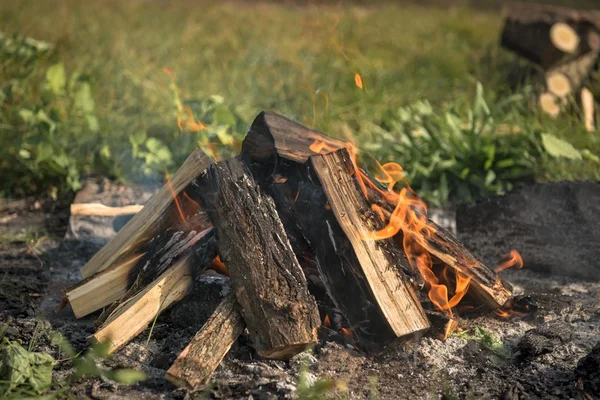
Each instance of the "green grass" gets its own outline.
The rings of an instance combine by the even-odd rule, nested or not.
[[[467,121],[478,81],[483,84],[495,125],[518,125],[530,141],[538,140],[542,131],[567,139],[577,148],[598,155],[600,148],[598,137],[584,132],[576,116],[553,121],[526,107],[533,96],[526,93],[518,100],[502,104],[512,94],[505,82],[514,57],[497,47],[502,22],[497,11],[476,11],[462,6],[441,8],[413,5],[341,6],[320,6],[300,7],[291,5],[170,1],[104,1],[100,2],[23,0],[16,7],[12,1],[0,0],[0,25],[6,35],[20,34],[56,45],[50,53],[30,63],[31,73],[17,91],[4,83],[19,76],[19,63],[0,71],[4,99],[0,109],[1,174],[13,177],[4,182],[4,191],[13,194],[44,190],[57,194],[75,186],[80,174],[100,172],[126,180],[176,167],[198,142],[231,143],[224,135],[239,141],[255,115],[263,109],[273,109],[302,123],[340,137],[350,132],[362,148],[379,142],[382,129],[396,137],[398,109],[420,100],[429,100],[435,113],[443,117],[453,106],[462,120]],[[592,160],[558,162],[539,152],[531,169],[538,180],[571,179],[600,179],[598,164]],[[176,121],[177,111],[171,79],[163,71],[164,66],[173,69],[181,100],[190,99],[197,118],[212,126],[210,132],[179,132]],[[48,66],[63,62],[68,79],[77,71],[76,84],[61,95],[49,95],[43,83]],[[23,108],[46,111],[58,127],[49,135],[46,122],[24,124],[19,113]],[[84,84],[90,86],[93,101],[90,113],[98,122],[98,129],[93,129],[76,97]],[[371,150],[376,157],[402,163],[407,158],[402,149],[391,151]],[[457,192],[449,195],[427,194],[437,203],[466,198]],[[56,155],[39,161],[40,142],[52,141],[53,145],[44,153]],[[356,73],[361,75],[365,90],[358,89],[353,80]],[[28,160],[18,159],[23,145],[31,154]],[[434,178],[418,176],[430,186],[438,184]],[[214,103],[213,95],[221,96],[223,104]],[[471,186],[474,195],[487,194]],[[493,146],[507,146],[501,138]],[[30,174],[34,177],[24,182],[23,176]]]

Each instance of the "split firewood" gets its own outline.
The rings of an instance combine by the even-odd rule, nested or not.
[[[96,326],[102,325],[111,314],[123,303],[134,297],[139,292],[164,272],[168,270],[179,258],[191,251],[195,259],[195,268],[193,272],[197,273],[209,266],[216,256],[216,236],[214,228],[210,227],[198,232],[193,230],[184,237],[179,237],[179,235],[183,236],[184,231],[179,231],[171,236],[168,228],[165,236],[170,239],[162,248],[160,242],[155,244],[156,251],[149,251],[148,254],[154,254],[154,257],[146,257],[133,268],[129,275],[129,279],[127,290],[120,299],[104,309],[95,322]],[[169,247],[168,251],[163,247]]]
[[[135,251],[140,253],[122,262],[117,262],[112,266],[86,279],[66,291],[65,296],[71,306],[76,317],[82,317],[118,301],[123,301],[133,296],[169,268],[178,257],[190,249],[194,248],[202,259],[202,265],[208,264],[216,256],[216,243],[212,229],[206,214],[200,209],[183,222],[176,218],[173,225],[165,229],[150,240],[140,245]],[[97,323],[101,324],[104,320],[116,307],[119,303],[115,303],[100,316]]]
[[[297,261],[271,198],[264,194],[245,171],[242,163],[236,158],[213,165],[193,183],[197,196],[201,199],[217,231],[219,256],[227,266],[235,294],[255,348],[258,354],[267,358],[286,359],[317,343],[316,331],[320,321],[315,299],[309,294],[306,279]]]
[[[583,113],[584,124],[587,131],[591,132],[595,130],[595,101],[593,95],[589,89],[583,88],[581,91],[581,102]]]
[[[136,280],[142,269],[147,270],[148,264],[156,267],[143,274],[147,282],[154,280],[161,273],[188,247],[193,246],[203,237],[202,232],[210,227],[210,223],[201,209],[186,193],[185,188],[194,178],[210,164],[210,160],[197,148],[188,158],[169,182],[153,197],[149,201],[146,206],[127,223],[108,244],[103,247],[82,269],[84,280],[66,291],[65,297],[71,305],[76,316],[81,317],[106,306],[124,297]],[[130,294],[134,294],[138,290],[134,288]],[[212,245],[216,247],[213,239]]]
[[[159,190],[148,202],[118,233],[112,240],[97,253],[93,257],[81,270],[82,277],[87,278],[114,265],[119,259],[121,263],[134,255],[140,245],[156,236],[165,226],[170,226],[170,222],[163,219],[170,217],[177,212],[177,205],[174,201],[175,195],[179,194],[188,184],[210,165],[211,161],[200,149],[196,149],[187,159],[168,183]]]
[[[286,175],[286,170],[296,168],[294,164],[305,163],[311,155],[324,151],[334,151],[338,149],[352,147],[349,143],[330,138],[323,134],[308,129],[272,112],[266,112],[259,115],[254,122],[246,139],[242,145],[244,162],[250,165],[255,176],[270,174],[273,178]],[[476,258],[448,232],[429,221],[434,229],[431,237],[419,237],[420,244],[431,251],[432,255],[462,274],[471,277],[470,290],[478,294],[488,307],[494,309],[500,307],[511,297],[512,287]],[[370,191],[367,197],[381,208],[387,221],[396,205],[388,199],[376,196],[380,192],[369,186]],[[317,141],[312,143],[297,137],[305,134]],[[282,203],[278,211],[283,214],[291,205]],[[294,196],[302,196],[302,191],[297,193],[290,189]],[[292,179],[288,179],[283,185],[294,183]]]
[[[507,9],[506,18],[501,41],[502,46],[537,64],[545,71],[559,64],[573,60],[589,52],[600,52],[600,12],[550,6],[528,3],[513,4]]]
[[[112,217],[135,214],[142,210],[143,205],[130,205],[119,207],[110,207],[100,203],[78,203],[70,205],[70,216],[105,216]]]
[[[239,310],[239,306],[234,293],[229,293],[222,300],[218,307],[178,357],[166,373],[165,378],[177,386],[186,387],[191,390],[199,390],[207,384],[215,371],[233,344],[245,329],[244,320]]]
[[[347,149],[341,149],[335,152],[310,157],[307,172],[307,179],[299,183],[299,194],[296,206],[300,215],[304,215],[305,234],[314,245],[317,259],[323,261],[319,267],[326,280],[334,299],[358,297],[344,278],[348,273],[364,280],[363,292],[368,300],[373,296],[374,302],[365,303],[363,308],[372,303],[382,315],[396,337],[419,333],[429,328],[429,322],[411,286],[407,281],[404,271],[409,271],[410,267],[399,248],[393,244],[392,239],[379,241],[365,240],[371,232],[383,228],[383,223],[371,209],[354,177],[354,166]],[[339,302],[338,307],[348,314],[358,310],[347,307],[346,302]],[[357,332],[362,332],[360,324],[365,324],[364,313],[363,320],[354,326]],[[312,219],[318,216],[320,206],[325,210],[318,222]],[[319,186],[324,196],[320,202],[314,194],[319,193]],[[367,295],[364,291],[371,291],[371,296]]]
[[[192,253],[184,255],[171,268],[133,297],[118,306],[109,317],[104,324],[89,340],[94,343],[109,343],[108,350],[109,354],[119,349],[149,326],[157,315],[185,296],[191,288],[193,283],[192,277],[194,260]]]
[[[512,286],[484,264],[465,248],[451,233],[429,220],[428,224],[432,227],[431,235],[414,235],[414,239],[435,258],[462,275],[470,278],[469,286],[482,303],[493,309],[499,308],[507,302],[512,295]],[[385,219],[389,219],[395,207],[389,200],[381,195],[381,191],[374,190],[372,185],[368,189],[368,197],[378,205]]]

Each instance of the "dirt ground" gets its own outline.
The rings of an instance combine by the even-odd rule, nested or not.
[[[216,305],[211,291],[222,290],[219,280],[196,282],[203,286],[198,295],[188,297],[158,318],[148,341],[149,329],[103,363],[107,367],[129,367],[144,370],[150,377],[144,382],[128,387],[100,378],[82,379],[70,387],[69,394],[75,398],[178,399],[182,398],[253,399],[293,398],[297,396],[301,365],[309,366],[303,377],[308,380],[327,379],[338,382],[328,395],[334,398],[361,399],[534,399],[600,399],[600,283],[537,274],[526,270],[509,271],[504,276],[514,285],[519,304],[528,304],[532,312],[507,319],[489,315],[460,319],[460,327],[464,332],[443,341],[426,336],[414,342],[390,346],[379,355],[367,355],[325,329],[321,334],[323,341],[312,353],[305,353],[289,361],[262,360],[253,352],[249,338],[243,335],[234,346],[214,375],[214,383],[203,392],[193,394],[173,386],[163,379],[166,370]],[[86,242],[63,239],[66,228],[66,213],[62,209],[52,210],[34,201],[2,202],[0,206],[0,331],[11,340],[19,340],[27,345],[35,336],[33,350],[49,353],[61,362],[55,367],[54,380],[61,381],[72,369],[71,362],[63,358],[50,340],[53,332],[61,332],[77,351],[87,348],[86,338],[94,332],[93,317],[75,320],[69,307],[59,313],[53,312],[62,297],[62,291],[80,279],[78,270],[99,248]],[[497,337],[501,347],[495,347],[475,335],[481,328]]]

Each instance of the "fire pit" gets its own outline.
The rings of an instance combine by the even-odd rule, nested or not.
[[[313,131],[269,111],[256,117],[238,158],[212,163],[201,151],[194,151],[179,170],[103,248],[96,252],[82,242],[44,241],[39,260],[31,258],[29,269],[37,271],[35,289],[43,294],[29,317],[6,302],[8,314],[0,313],[1,328],[10,340],[38,338],[36,347],[60,359],[61,355],[39,329],[33,315],[45,315],[51,325],[80,350],[95,342],[106,343],[111,358],[103,362],[109,367],[129,367],[145,371],[150,379],[129,388],[102,379],[82,380],[72,386],[73,396],[145,398],[167,394],[178,399],[198,392],[217,398],[319,398],[338,394],[352,398],[593,398],[598,392],[598,341],[600,337],[600,284],[593,279],[598,265],[576,265],[574,278],[565,278],[554,253],[543,252],[542,242],[529,240],[545,222],[538,216],[529,220],[516,212],[512,225],[501,225],[489,210],[497,210],[505,219],[512,203],[524,214],[522,195],[532,204],[542,204],[532,193],[541,193],[544,199],[556,197],[555,186],[536,187],[458,209],[458,234],[477,257],[445,229],[427,218],[427,207],[409,187],[395,191],[395,183],[403,179],[399,165],[386,163],[367,173],[358,166],[354,145]],[[565,214],[576,212],[594,220],[595,207],[578,208],[570,205],[558,213],[542,213],[563,220],[576,219]],[[92,214],[95,209],[108,216],[130,213],[130,208],[79,207],[79,213]],[[583,185],[584,199],[593,199],[597,192],[592,183]],[[61,313],[52,312],[66,285]],[[72,268],[80,267],[84,279],[77,283]],[[510,249],[522,250],[526,268],[520,270],[520,254]],[[54,374],[65,374],[69,365],[63,362]],[[7,282],[18,286],[19,276],[8,275]],[[580,259],[594,260],[592,249]],[[544,271],[545,259],[552,260],[551,268]],[[593,232],[593,223],[588,221],[586,232]],[[0,247],[6,255],[17,250]],[[536,259],[534,271],[526,265]]]
[[[84,280],[67,291],[65,298],[78,318],[102,309],[91,342],[109,342],[109,353],[118,350],[149,326],[161,312],[195,291],[194,281],[206,279],[206,269],[213,268],[228,276],[233,290],[221,298],[216,309],[167,371],[166,379],[195,391],[204,387],[237,338],[247,329],[254,351],[263,358],[287,360],[319,344],[317,333],[321,324],[345,337],[345,342],[369,354],[380,353],[395,343],[428,336],[446,340],[458,327],[458,314],[482,315],[494,312],[506,316],[511,310],[512,286],[467,251],[451,234],[428,219],[426,204],[407,186],[396,192],[395,185],[404,178],[401,166],[394,163],[379,165],[372,177],[357,165],[357,149],[351,144],[308,129],[270,111],[257,116],[237,158],[213,163],[197,149],[174,176],[118,234],[81,269]],[[503,269],[518,264],[518,253],[499,268]]]

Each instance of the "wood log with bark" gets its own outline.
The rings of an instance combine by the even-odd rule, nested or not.
[[[266,358],[288,358],[315,344],[317,339],[316,330],[320,323],[316,302],[308,291],[306,279],[295,256],[271,198],[263,193],[238,159],[231,159],[212,166],[194,182],[197,197],[201,198],[217,231],[219,256],[228,268],[234,290],[257,353]]]

